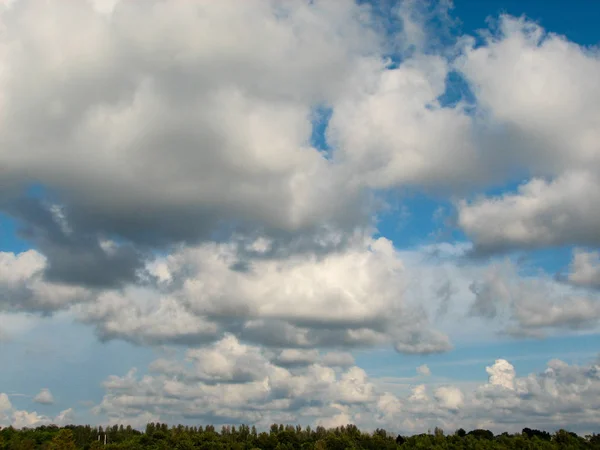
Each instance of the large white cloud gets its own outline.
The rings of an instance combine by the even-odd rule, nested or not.
[[[353,244],[339,251],[319,256],[302,253],[283,258],[261,257],[248,258],[234,244],[208,244],[184,248],[152,263],[149,269],[157,281],[147,287],[100,294],[95,302],[80,305],[77,310],[82,320],[96,324],[100,335],[106,338],[123,338],[140,343],[185,343],[197,345],[216,339],[225,332],[230,332],[244,339],[275,347],[350,347],[392,344],[402,353],[432,353],[449,350],[451,346],[449,339],[443,332],[431,329],[426,311],[404,300],[407,282],[401,257],[388,239],[358,238]],[[299,355],[282,353],[280,359],[299,360]],[[256,248],[267,249],[269,242],[262,240],[255,243]]]
[[[462,259],[468,245],[452,249],[427,246],[410,251],[399,251],[386,239],[361,238],[343,249],[318,256],[302,253],[284,258],[255,255],[251,257],[234,244],[208,244],[183,248],[148,265],[149,278],[145,286],[101,293],[91,301],[76,304],[71,310],[79,320],[93,325],[101,339],[122,339],[142,345],[183,345],[198,347],[217,341],[229,333],[244,341],[267,346],[277,352],[278,363],[289,368],[319,362],[316,348],[357,348],[391,346],[401,353],[420,354],[443,352],[452,349],[454,341],[493,340],[498,333],[519,338],[594,331],[600,324],[600,298],[597,292],[588,292],[544,274],[525,274],[518,262],[509,260],[484,263]],[[332,356],[331,364],[347,365],[348,357]],[[263,250],[269,248],[269,240],[258,240],[253,245]]]
[[[335,149],[335,158],[342,162],[349,175],[358,182],[374,188],[386,188],[400,186],[411,186],[431,188],[464,188],[481,182],[492,175],[485,167],[472,138],[473,126],[471,118],[460,108],[442,108],[437,100],[446,90],[445,81],[449,71],[448,63],[440,56],[423,56],[406,61],[395,69],[382,71],[374,76],[374,81],[369,78],[367,86],[358,85],[356,91],[335,105],[328,132],[328,136]]]
[[[458,204],[458,223],[482,250],[491,251],[511,248],[562,245],[598,245],[600,217],[595,208],[600,190],[600,181],[597,176],[600,159],[600,86],[597,81],[600,74],[600,58],[597,50],[580,47],[563,37],[548,33],[539,26],[526,20],[503,16],[499,19],[497,32],[486,36],[484,45],[468,48],[456,64],[473,89],[487,132],[482,135],[490,159],[498,169],[511,168],[520,176],[533,176],[515,192]]]
[[[566,173],[551,181],[535,178],[521,185],[515,193],[508,193],[496,198],[483,198],[470,202],[462,201],[458,206],[458,224],[476,244],[479,250],[486,251],[579,244],[597,246],[600,242],[598,231],[600,216],[595,206],[600,200],[600,182],[595,173],[581,171]]]
[[[566,169],[592,169],[599,166],[598,146],[600,113],[600,86],[596,80],[600,70],[600,60],[597,50],[581,47],[561,36],[549,33],[538,25],[523,18],[519,19],[508,16],[500,16],[495,32],[484,35],[484,45],[468,46],[455,65],[463,73],[474,92],[479,107],[493,126],[501,140],[488,142],[490,152],[495,152],[497,161],[505,160],[535,174],[560,175]]]
[[[357,193],[340,178],[328,160],[310,144],[312,108],[338,98],[378,50],[378,40],[368,26],[367,9],[348,1],[284,4],[272,1],[175,3],[157,0],[150,3],[118,2],[110,16],[99,14],[86,2],[68,0],[55,7],[45,3],[20,1],[1,15],[3,29],[0,56],[4,70],[0,78],[2,123],[0,160],[7,179],[19,184],[35,182],[59,193],[74,230],[113,233],[138,241],[167,241],[208,237],[222,221],[247,222],[287,231],[308,228],[332,221],[341,226],[358,218]]]

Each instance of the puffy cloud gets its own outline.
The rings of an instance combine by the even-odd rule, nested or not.
[[[0,412],[4,412],[11,409],[12,407],[12,403],[11,403],[9,398],[8,398],[7,394],[3,393],[0,393]]]
[[[39,415],[36,411],[30,412],[23,410],[17,410],[13,412],[12,417],[11,425],[16,428],[34,428],[38,426],[53,424],[60,426],[64,426],[73,423],[75,418],[73,409],[69,408],[69,409],[62,411],[56,416],[52,418],[43,415]]]
[[[58,415],[53,418],[41,415],[34,411],[19,410],[14,407],[5,393],[0,393],[0,426],[6,426],[10,425],[16,428],[33,427],[51,424],[62,426],[73,423],[75,418],[74,411],[72,408],[61,411]],[[42,390],[38,396],[44,392],[50,393],[46,390]],[[41,401],[40,403],[49,403]]]
[[[44,388],[40,390],[40,391],[34,398],[35,403],[41,403],[39,404],[49,405],[54,403],[54,398],[52,394],[49,389],[45,388]]]
[[[493,128],[488,131],[497,138],[488,142],[488,150],[502,167],[502,160],[536,174],[558,175],[567,170],[592,169],[598,165],[599,112],[600,88],[597,82],[597,75],[600,71],[600,60],[597,50],[582,47],[561,36],[547,32],[540,26],[526,19],[502,15],[499,19],[494,30],[483,36],[484,44],[475,46],[474,40],[468,38],[462,55],[455,63],[473,90],[479,108]]]
[[[539,337],[550,334],[596,329],[600,320],[600,301],[596,293],[582,291],[542,274],[523,274],[518,263],[509,261],[485,263],[462,259],[463,253],[447,249],[444,255],[428,246],[410,251],[398,251],[385,239],[360,239],[340,250],[316,256],[306,253],[283,256],[248,255],[247,251],[232,243],[202,245],[182,248],[159,258],[146,267],[150,277],[145,285],[100,293],[94,301],[76,305],[72,310],[80,320],[93,325],[102,340],[121,339],[144,345],[172,344],[197,347],[216,342],[228,333],[241,340],[269,347],[275,352],[268,358],[288,368],[320,362],[333,365],[347,366],[352,364],[351,356],[338,356],[346,360],[336,363],[314,350],[321,348],[354,348],[390,345],[402,353],[438,353],[452,349],[451,339],[492,338],[495,332],[520,337]],[[452,298],[439,299],[440,282],[451,280]],[[440,301],[446,302],[446,314],[438,315]],[[269,240],[254,243],[263,249],[269,247]]]
[[[78,317],[85,323],[94,324],[98,335],[102,340],[123,339],[137,344],[148,345],[177,344],[190,345],[212,341],[218,334],[219,328],[217,324],[189,312],[182,303],[171,297],[163,296],[155,290],[144,288],[130,288],[123,292],[110,291],[102,294],[92,303],[77,306]]]
[[[600,214],[594,206],[600,199],[600,182],[595,174],[587,172],[568,172],[551,181],[538,178],[533,179],[520,186],[516,193],[508,193],[493,199],[484,198],[471,202],[461,201],[458,206],[458,223],[474,242],[480,252],[487,252],[507,249],[541,247],[575,244],[588,245],[598,245],[600,236],[597,231],[600,220]]]
[[[146,415],[192,422],[198,418],[217,424],[246,422],[268,427],[275,417],[285,417],[287,421],[312,425],[337,426],[348,421],[367,428],[385,427],[398,432],[422,432],[437,425],[452,430],[459,427],[476,428],[482,426],[497,431],[520,431],[524,422],[551,431],[562,427],[588,433],[600,419],[597,412],[600,399],[600,369],[596,362],[583,366],[570,365],[558,360],[548,362],[547,369],[541,373],[517,377],[513,366],[505,360],[498,360],[487,368],[489,381],[478,386],[466,388],[450,384],[439,386],[417,385],[407,394],[385,392],[378,388],[378,380],[370,378],[358,366],[339,372],[318,364],[289,371],[264,360],[264,378],[251,381],[208,383],[198,380],[195,369],[183,377],[175,379],[164,371],[138,378],[133,371],[124,377],[113,376],[105,382],[106,396],[94,410],[99,414],[105,414],[112,420],[125,420]],[[261,353],[257,347],[250,351]]]
[[[261,423],[266,426],[276,414],[306,415],[317,421],[322,407],[334,408],[338,405],[362,405],[373,401],[374,387],[369,381],[365,372],[356,366],[339,373],[333,369],[318,363],[291,370],[274,364],[260,347],[243,344],[232,336],[228,336],[209,348],[188,351],[184,363],[173,360],[154,363],[151,367],[153,375],[146,375],[140,380],[133,371],[122,377],[112,376],[103,383],[108,393],[94,411],[123,419],[147,413],[159,416],[170,414],[185,418],[202,418],[216,423],[241,422]]]
[[[29,250],[21,253],[0,252],[0,311],[17,312],[34,312],[49,313],[56,310],[63,309],[74,303],[92,299],[91,293],[86,289],[61,283],[57,283],[45,280],[43,274],[47,262],[45,256],[34,250]]]
[[[449,71],[448,63],[439,56],[424,56],[410,59],[395,69],[382,71],[346,98],[336,104],[329,124],[328,136],[335,149],[335,156],[359,182],[374,188],[386,188],[400,186],[455,189],[476,185],[491,175],[486,168],[472,137],[472,119],[460,108],[442,108],[437,100],[446,90],[445,80]]]
[[[151,344],[166,343],[200,344],[217,339],[227,332],[246,340],[273,347],[289,348],[277,357],[281,363],[314,362],[315,353],[288,350],[292,348],[339,347],[356,347],[392,343],[400,353],[427,353],[442,352],[451,348],[448,337],[441,331],[430,329],[427,312],[404,302],[404,267],[398,253],[387,239],[360,238],[346,248],[322,256],[303,253],[290,255],[286,258],[261,257],[247,258],[234,244],[208,244],[184,248],[156,261],[148,270],[153,272],[157,281],[154,288],[148,287],[101,294],[94,303],[78,305],[77,310],[82,320],[96,325],[102,338],[123,338],[134,342]],[[245,265],[245,270],[239,270],[240,257]]]
[[[419,375],[425,376],[429,376],[431,375],[431,371],[429,367],[425,364],[422,365],[417,367],[416,370]]]
[[[562,285],[546,276],[530,277],[520,276],[512,264],[508,263],[501,265],[492,265],[487,267],[480,279],[473,282],[470,288],[476,298],[470,308],[470,315],[494,321],[500,326],[504,328],[504,332],[520,337],[529,336],[539,337],[553,330],[565,330],[596,329],[600,323],[600,298],[594,293],[583,293]]]
[[[175,4],[160,0],[147,4],[116,2],[110,14],[98,13],[89,3],[70,0],[53,9],[42,3],[23,1],[2,12],[0,52],[3,67],[1,109],[3,120],[1,162],[6,196],[2,208],[38,230],[34,237],[45,245],[44,234],[57,234],[47,212],[22,208],[24,201],[17,195],[32,181],[59,200],[64,234],[71,234],[71,244],[52,241],[51,255],[53,274],[61,280],[78,272],[77,282],[113,285],[130,278],[139,263],[135,252],[122,252],[111,265],[91,238],[109,236],[151,245],[210,238],[224,223],[244,227],[293,232],[334,224],[342,229],[365,221],[361,192],[348,184],[328,159],[310,144],[313,109],[336,99],[378,58],[380,40],[370,26],[367,7],[353,3],[303,2],[291,5],[268,1]],[[96,255],[81,256],[91,247]],[[99,265],[108,273],[96,273]],[[77,264],[62,267],[76,258]],[[122,269],[110,271],[118,262]]]
[[[449,410],[457,410],[463,403],[464,397],[462,392],[459,388],[452,386],[441,386],[435,390],[434,397],[438,402],[440,406]]]
[[[600,190],[598,174],[600,131],[600,87],[596,81],[600,72],[600,59],[597,50],[583,48],[555,34],[547,33],[539,26],[527,20],[501,16],[495,33],[489,33],[485,38],[485,44],[475,47],[468,46],[456,64],[472,89],[487,129],[483,134],[490,159],[498,169],[511,168],[519,176],[534,176],[518,188],[517,192],[502,194],[493,198],[483,198],[470,202],[462,201],[458,206],[458,223],[481,251],[495,251],[513,248],[564,245],[597,245],[599,241],[597,231],[600,220],[595,208]]]
[[[493,386],[500,386],[509,389],[514,389],[515,385],[516,372],[515,371],[514,366],[507,361],[502,359],[496,360],[492,366],[486,367],[486,371],[489,376],[489,384]]]

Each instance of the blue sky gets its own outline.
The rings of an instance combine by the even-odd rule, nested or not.
[[[600,36],[593,20],[600,12],[595,2],[500,1],[410,2],[301,2],[281,9],[268,2],[187,4],[124,5],[122,0],[71,1],[54,7],[18,0],[2,8],[3,44],[20,43],[1,57],[8,73],[2,80],[3,148],[0,153],[0,350],[8,366],[0,372],[0,425],[31,426],[48,422],[129,423],[141,427],[147,420],[224,423],[240,421],[265,426],[274,421],[335,425],[349,422],[410,433],[438,426],[516,431],[527,408],[553,405],[535,426],[550,430],[565,427],[586,433],[600,422],[597,413],[582,421],[581,415],[600,406],[590,367],[597,367],[600,314],[600,217],[593,210],[599,199],[600,58],[596,49]],[[584,388],[579,411],[553,401],[548,376],[562,393]],[[478,401],[488,395],[515,401],[510,420]],[[53,401],[34,398],[43,389],[51,390]],[[299,398],[314,401],[315,409],[300,405]]]

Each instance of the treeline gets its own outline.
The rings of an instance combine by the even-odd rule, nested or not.
[[[142,449],[181,450],[193,449],[264,450],[329,450],[366,449],[373,450],[400,449],[404,450],[415,449],[463,449],[468,450],[491,449],[600,449],[600,435],[579,436],[574,433],[562,430],[553,433],[525,428],[521,433],[494,435],[491,431],[479,429],[468,432],[462,429],[447,435],[440,429],[436,428],[433,433],[410,436],[392,435],[381,429],[371,433],[362,432],[353,424],[332,429],[277,425],[272,425],[269,432],[258,432],[256,428],[243,425],[236,427],[223,427],[218,432],[213,426],[199,427],[182,425],[170,427],[166,424],[149,423],[143,433],[130,427],[114,426],[108,428],[70,425],[61,428],[53,425],[19,430],[9,427],[0,430],[0,450],[46,449],[51,450],[102,449],[107,450],[125,449],[130,450]]]

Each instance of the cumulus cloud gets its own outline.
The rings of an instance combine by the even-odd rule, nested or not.
[[[532,174],[559,175],[568,170],[588,170],[598,166],[598,101],[600,97],[600,87],[597,82],[597,75],[600,71],[600,59],[596,50],[582,47],[561,36],[547,32],[540,26],[524,18],[518,18],[502,15],[497,21],[495,28],[483,36],[484,44],[475,46],[473,39],[468,39],[462,56],[454,63],[468,81],[476,97],[478,106],[495,126],[496,140],[490,143],[490,152],[499,151],[494,157],[528,169]]]
[[[594,206],[600,198],[600,183],[595,174],[580,171],[565,173],[550,181],[539,178],[532,179],[521,185],[515,193],[508,193],[493,199],[484,198],[472,202],[462,201],[458,206],[458,223],[473,240],[481,253],[501,250],[575,244],[584,245],[596,245],[600,243],[597,229],[600,222],[600,215]]]
[[[429,376],[431,375],[431,371],[429,367],[425,364],[422,365],[417,367],[416,370],[419,375],[425,376]]]
[[[43,425],[55,424],[61,426],[72,424],[75,418],[75,411],[71,408],[61,411],[58,415],[52,418],[47,416],[41,415],[34,411],[29,411],[16,409],[9,400],[8,395],[4,393],[0,393],[0,426],[12,426],[16,428],[32,428]],[[40,403],[51,403],[52,397],[48,390],[42,390],[36,398],[45,392],[50,395],[43,398],[44,401],[50,398],[51,402],[34,400]]]
[[[140,381],[133,370],[124,377],[112,376],[103,383],[108,393],[94,411],[113,417],[134,417],[146,413],[161,415],[168,410],[172,414],[187,418],[200,418],[221,423],[256,422],[265,425],[278,414],[293,414],[299,411],[316,420],[320,405],[324,404],[333,408],[337,405],[360,405],[370,402],[374,394],[374,386],[368,381],[366,373],[358,367],[353,367],[340,372],[318,363],[290,369],[274,364],[260,347],[243,344],[230,335],[208,349],[188,351],[184,364],[176,361],[153,363],[152,372]],[[178,367],[176,374],[172,368]]]
[[[41,404],[48,405],[49,405],[54,403],[54,398],[52,394],[49,389],[45,388],[44,388],[40,390],[40,391],[34,398],[34,402]]]
[[[492,320],[504,325],[504,332],[518,336],[541,336],[554,329],[596,329],[600,322],[600,299],[596,294],[582,293],[561,285],[547,276],[535,277],[526,277],[518,275],[514,265],[508,263],[501,265],[490,265],[479,280],[474,281],[470,288],[476,298],[470,308],[470,315]]]
[[[485,36],[485,45],[467,48],[456,64],[471,86],[482,114],[488,123],[487,151],[498,168],[511,166],[518,176],[532,177],[520,186],[516,192],[458,204],[458,223],[482,251],[495,251],[513,248],[564,245],[597,245],[599,219],[595,206],[599,191],[598,166],[599,161],[600,87],[596,81],[600,70],[600,59],[597,50],[581,47],[560,36],[547,32],[537,25],[524,19],[501,16],[495,32]]]
[[[507,360],[500,359],[495,361],[495,363],[491,366],[485,368],[489,376],[489,384],[492,386],[500,386],[509,389],[514,389],[516,374],[514,367]]]
[[[441,386],[435,390],[434,395],[440,406],[449,410],[458,410],[463,403],[464,396],[462,392],[459,388],[451,386]]]
[[[109,15],[98,13],[89,2],[65,1],[60,8],[24,1],[2,13],[3,40],[1,57],[7,70],[2,77],[3,150],[0,156],[9,195],[34,182],[58,197],[63,221],[68,224],[74,241],[83,242],[90,236],[113,235],[138,243],[157,244],[209,238],[223,223],[290,232],[309,229],[329,223],[345,228],[364,221],[360,192],[348,185],[321,153],[310,145],[312,109],[340,97],[356,77],[369,68],[380,42],[369,25],[366,7],[350,2],[283,5],[271,1],[174,4],[157,0],[148,5],[117,1]],[[50,233],[51,222],[39,223],[39,216],[4,206],[27,226],[33,223]],[[56,277],[73,276],[72,271],[56,269]],[[93,271],[90,266],[78,281],[84,282]],[[82,249],[69,247],[71,260]],[[129,259],[127,265],[134,268],[135,260]]]
[[[12,404],[9,399],[7,395],[8,394],[2,393],[1,392],[0,397],[0,412],[5,412],[11,409],[12,408]]]
[[[30,412],[23,410],[17,410],[13,412],[10,424],[11,425],[16,428],[34,428],[39,426],[52,424],[60,426],[64,426],[73,423],[74,417],[74,412],[72,409],[68,409],[60,412],[54,419],[43,415],[39,415],[36,411]]]
[[[490,175],[471,138],[472,130],[472,121],[462,109],[442,108],[437,100],[446,90],[445,80],[449,71],[448,63],[439,56],[425,56],[409,60],[396,69],[381,72],[374,81],[368,79],[369,84],[341,101],[335,107],[327,134],[335,149],[335,155],[360,182],[373,188],[386,188],[398,186],[412,186],[438,189],[442,188],[455,190],[480,183]]]
[[[378,386],[378,380],[368,377],[364,370],[355,367],[340,372],[319,364],[289,370],[262,359],[263,370],[257,378],[232,383],[230,379],[218,384],[198,380],[196,369],[189,366],[182,378],[174,378],[170,372],[155,371],[152,375],[137,377],[133,371],[123,377],[111,376],[104,384],[106,395],[94,411],[116,420],[126,420],[144,415],[175,417],[183,421],[201,419],[217,424],[247,422],[267,427],[276,416],[298,423],[337,426],[345,420],[363,427],[385,426],[398,432],[422,432],[435,426],[448,428],[490,426],[495,431],[519,431],[524,422],[548,430],[566,426],[570,429],[589,431],[598,420],[597,412],[600,384],[597,361],[585,366],[573,366],[557,360],[550,361],[542,373],[518,377],[511,363],[500,359],[486,369],[490,379],[487,383],[468,389],[451,384],[435,387],[424,385],[414,386],[411,392],[404,394],[382,391]],[[248,348],[246,352],[260,354],[259,348]]]
[[[93,298],[89,290],[83,288],[62,283],[57,283],[46,280],[43,275],[47,264],[46,258],[35,249],[16,254],[11,252],[0,252],[0,311],[15,312],[35,312],[48,313],[65,308],[74,303],[89,300]]]
[[[390,240],[362,238],[342,250],[321,256],[303,253],[281,258],[258,258],[246,260],[246,270],[237,269],[240,253],[234,244],[209,244],[184,248],[154,262],[150,269],[158,280],[155,288],[132,289],[101,294],[95,302],[78,306],[76,310],[82,320],[96,325],[102,338],[121,338],[140,343],[175,343],[200,344],[214,340],[227,332],[246,340],[272,347],[312,349],[323,346],[348,348],[390,343],[401,353],[431,353],[447,351],[452,347],[444,332],[430,328],[427,312],[404,302],[405,280],[402,260]],[[278,357],[280,362],[292,364],[314,362],[316,353],[285,350]]]

